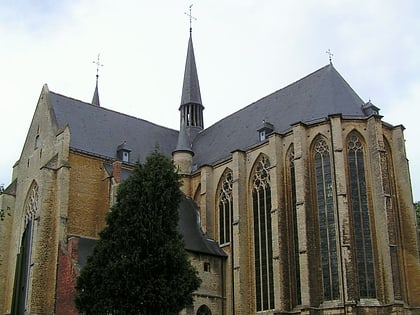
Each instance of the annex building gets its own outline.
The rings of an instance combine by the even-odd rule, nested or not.
[[[203,282],[196,292],[194,305],[184,310],[183,314],[195,315],[300,314],[420,314],[420,265],[416,223],[402,125],[394,126],[384,122],[376,106],[361,99],[346,82],[331,63],[205,128],[204,113],[192,41],[190,33],[179,114],[180,130],[174,130],[100,106],[97,85],[91,104],[50,91],[46,85],[42,89],[20,158],[13,167],[13,180],[0,197],[0,207],[6,214],[0,224],[0,314],[77,314],[73,303],[76,278],[105,223],[105,216],[114,201],[117,185],[128,176],[135,162],[142,161],[158,145],[161,151],[171,157],[182,175],[185,197],[180,205],[180,227],[192,264],[196,267]]]

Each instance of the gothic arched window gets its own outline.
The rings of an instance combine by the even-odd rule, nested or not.
[[[220,244],[230,243],[231,239],[231,222],[233,202],[232,195],[232,187],[233,181],[232,170],[226,171],[221,180],[219,191],[218,207],[219,211],[219,240]]]
[[[360,298],[371,298],[376,297],[375,280],[373,254],[368,202],[364,158],[363,145],[358,135],[354,132],[349,135],[347,143],[348,169],[349,179],[350,207],[352,213],[354,242],[354,251],[355,265]]]
[[[385,139],[385,150],[381,154],[381,158],[382,180],[385,200],[388,234],[393,283],[394,295],[395,299],[402,300],[402,283],[399,258],[400,260],[400,252],[399,229],[398,230],[399,223],[396,198],[394,191],[394,178],[392,170],[391,151],[389,146]]]
[[[256,307],[257,311],[268,310],[274,308],[274,294],[273,271],[272,237],[271,216],[271,199],[270,176],[270,163],[267,157],[262,155],[257,162],[252,184],[253,184],[252,194],[253,204],[254,238],[255,272]]]
[[[289,223],[288,225],[290,229],[289,236],[290,243],[289,247],[291,253],[289,267],[289,271],[291,278],[291,297],[292,299],[291,304],[294,306],[301,304],[300,270],[299,247],[297,218],[296,199],[295,167],[294,162],[294,149],[292,144],[287,154],[287,159],[286,163],[287,167],[286,177],[287,215]]]
[[[31,255],[32,240],[33,236],[34,220],[39,208],[38,205],[39,200],[38,191],[38,186],[35,181],[31,186],[24,207],[24,219],[25,229],[22,236],[21,244],[17,258],[15,274],[15,283],[13,292],[12,311],[13,314],[22,314],[26,311],[27,296],[28,292],[30,275]]]
[[[329,148],[325,139],[319,136],[315,141],[313,148],[313,155],[315,182],[316,204],[318,212],[319,233],[323,290],[323,296],[325,301],[339,299],[339,277],[338,262],[335,215],[333,193],[333,186],[332,169]]]
[[[211,311],[207,305],[201,305],[197,311],[196,315],[212,315]]]

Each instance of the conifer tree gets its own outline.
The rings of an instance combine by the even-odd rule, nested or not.
[[[107,226],[101,233],[92,255],[78,277],[76,288],[78,292],[75,302],[79,311],[84,314],[114,314],[169,315],[176,314],[193,302],[192,292],[199,288],[200,282],[196,270],[191,266],[184,248],[182,237],[177,229],[178,221],[178,207],[181,199],[180,178],[170,160],[160,153],[154,152],[146,160],[145,165],[137,164],[130,177],[120,185],[116,202],[107,216]]]

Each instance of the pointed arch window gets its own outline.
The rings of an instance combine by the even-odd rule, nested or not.
[[[39,200],[38,193],[38,186],[34,181],[29,191],[27,199],[25,203],[24,214],[25,212],[24,222],[25,230],[24,230],[18,255],[15,270],[15,274],[12,305],[12,314],[24,314],[26,310],[30,275],[31,255],[31,251],[33,235],[35,217],[38,211],[38,204]]]
[[[218,204],[219,214],[219,240],[220,244],[225,244],[231,242],[231,223],[233,203],[232,192],[233,179],[232,170],[227,170],[221,180],[219,191],[219,200]]]
[[[329,148],[325,139],[319,136],[314,142],[313,151],[315,183],[316,203],[318,215],[320,246],[323,293],[323,297],[325,301],[339,299],[339,276],[337,252],[336,225],[334,204],[333,195],[333,185],[331,161]]]
[[[360,138],[356,132],[352,132],[349,136],[347,143],[348,169],[349,179],[350,205],[353,223],[354,243],[354,251],[355,265],[360,298],[372,298],[376,297],[375,279],[371,232],[367,191],[366,183],[363,145]]]
[[[207,305],[201,305],[197,311],[197,315],[211,315],[212,313],[210,309]]]
[[[289,247],[291,252],[289,268],[290,268],[291,282],[291,302],[292,306],[301,305],[300,270],[299,246],[296,202],[296,189],[295,176],[294,153],[294,148],[292,144],[287,154],[287,164],[288,170],[286,179],[287,209],[290,231],[289,235],[290,243]]]
[[[274,309],[274,293],[273,270],[272,236],[271,217],[271,206],[270,167],[270,162],[267,157],[263,155],[258,159],[253,179],[252,195],[253,203],[254,239],[255,273],[256,311]]]
[[[381,158],[382,180],[384,193],[387,222],[388,237],[390,253],[394,294],[395,299],[402,300],[402,278],[400,268],[400,245],[398,212],[396,198],[394,191],[394,178],[392,170],[391,151],[388,143],[384,138],[385,150],[381,154]]]

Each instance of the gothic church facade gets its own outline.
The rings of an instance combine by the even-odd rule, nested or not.
[[[6,214],[0,226],[0,314],[77,314],[73,301],[77,274],[85,263],[105,222],[105,216],[113,202],[118,184],[125,179],[136,161],[142,162],[157,144],[162,152],[171,156],[182,177],[185,197],[180,205],[180,230],[184,237],[186,249],[203,282],[195,294],[194,305],[184,310],[183,314],[227,314],[420,314],[420,270],[417,232],[402,125],[394,126],[383,121],[378,108],[360,98],[345,81],[331,63],[301,79],[224,118],[208,128],[204,128],[204,111],[195,61],[192,38],[190,33],[180,108],[180,130],[174,130],[101,107],[97,87],[91,104],[55,93],[43,86],[20,158],[13,168],[12,182],[0,197],[0,205]]]

